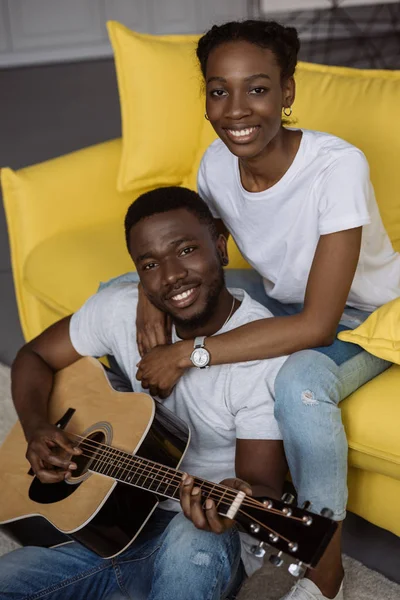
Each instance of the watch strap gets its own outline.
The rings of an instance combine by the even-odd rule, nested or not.
[[[199,336],[195,338],[194,343],[194,349],[204,347],[205,343],[206,336]]]

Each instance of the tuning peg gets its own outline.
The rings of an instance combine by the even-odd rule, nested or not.
[[[288,507],[284,507],[282,510],[282,512],[285,516],[290,517],[292,516],[292,509]]]
[[[309,510],[312,504],[310,501],[305,501],[301,507],[301,508],[305,510]]]
[[[283,559],[281,558],[282,554],[282,551],[281,551],[276,555],[272,555],[269,557],[269,561],[276,567],[278,567],[282,566],[283,562]]]
[[[282,495],[281,500],[286,504],[293,504],[295,500],[295,496],[292,494],[288,492],[286,492]]]
[[[255,523],[251,523],[250,526],[250,531],[255,534],[259,533],[260,529],[260,525],[259,525]]]
[[[323,508],[320,514],[325,517],[330,519],[332,518],[334,513],[333,512],[331,509],[327,508]]]
[[[305,574],[306,569],[301,561],[295,563],[291,563],[288,568],[289,573],[295,577],[299,577]]]
[[[262,558],[265,556],[266,552],[263,542],[261,542],[257,545],[255,545],[250,548],[251,553],[258,558]]]

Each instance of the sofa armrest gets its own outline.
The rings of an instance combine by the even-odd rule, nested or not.
[[[121,221],[121,235],[123,235],[123,220],[127,207],[143,190],[122,193],[115,190],[121,150],[121,140],[117,139],[97,145],[17,171],[6,168],[1,170],[1,180],[5,210],[10,242],[12,268],[20,319],[25,338],[29,339],[63,314],[52,312],[43,314],[43,307],[27,288],[24,280],[27,261],[31,254],[41,245],[49,239],[68,236],[68,232],[81,231],[112,222]],[[74,285],[74,281],[66,281],[66,285]]]
[[[6,168],[1,169],[1,180],[7,221],[13,250],[17,247],[24,257],[39,243],[62,232],[92,224],[105,222],[110,218],[123,218],[126,207],[140,192],[119,193],[116,189],[116,182],[121,150],[121,140],[117,139],[87,148],[32,166],[16,171]]]

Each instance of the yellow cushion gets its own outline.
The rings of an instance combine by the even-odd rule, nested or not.
[[[331,67],[300,63],[296,73],[297,93],[293,108],[294,123],[301,127],[329,132],[343,138],[358,147],[365,153],[370,165],[371,176],[382,218],[391,240],[396,250],[400,251],[400,203],[399,199],[400,179],[399,159],[400,153],[400,121],[396,116],[397,107],[400,106],[400,71],[361,70],[342,67]]]
[[[107,26],[114,52],[120,97],[123,137],[123,146],[118,181],[118,189],[123,192],[139,185],[146,186],[173,185],[178,184],[191,173],[203,127],[211,128],[204,118],[204,104],[201,92],[202,80],[195,53],[198,35],[155,36],[136,33],[116,22],[110,21]]]
[[[338,338],[343,341],[357,344],[372,354],[394,363],[400,364],[400,297],[379,308],[370,315],[367,320],[354,330],[346,330],[339,333]]]
[[[360,388],[341,403],[342,415],[349,446],[349,465],[358,468],[374,472],[400,480],[400,452],[399,435],[400,409],[399,395],[400,383],[400,366],[394,365],[387,370]]]

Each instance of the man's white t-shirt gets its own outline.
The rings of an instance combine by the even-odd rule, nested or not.
[[[172,394],[162,403],[190,426],[191,441],[180,467],[182,471],[216,482],[235,475],[235,449],[236,439],[283,439],[274,416],[274,379],[287,357],[223,365],[214,365],[207,369],[188,368],[176,385]],[[93,356],[113,355],[135,391],[148,393],[136,379],[137,364],[140,360],[136,342],[136,312],[138,297],[137,283],[120,283],[111,285],[93,296],[72,316],[70,324],[70,336],[73,346],[79,354]],[[243,290],[230,290],[242,303],[218,334],[228,331],[251,321],[272,317],[271,313],[247,295]],[[179,510],[179,505],[171,500],[167,508]]]
[[[362,243],[359,262],[348,299],[348,305],[364,310],[371,311],[400,295],[400,255],[394,251],[381,219],[369,175],[369,168],[364,154],[354,146],[330,134],[302,129],[302,138],[296,157],[286,173],[274,186],[262,192],[252,193],[244,189],[241,182],[238,160],[219,139],[212,143],[203,156],[198,175],[198,192],[207,203],[214,217],[222,219],[235,240],[244,258],[262,275],[266,293],[283,303],[303,303],[309,273],[320,236],[363,225]]]
[[[235,461],[236,439],[283,439],[274,416],[274,382],[277,374],[287,357],[279,357],[271,359],[223,365],[214,365],[207,369],[189,368],[177,383],[172,394],[162,403],[190,426],[191,435],[190,443],[180,466],[181,471],[218,483],[226,478],[235,477]],[[131,383],[133,391],[148,393],[136,379],[137,363],[141,360],[136,341],[136,314],[138,298],[138,289],[136,283],[115,283],[105,288],[90,298],[72,317],[70,323],[70,337],[75,350],[81,355],[98,357],[109,354],[114,356],[119,366]],[[271,313],[242,290],[230,289],[231,293],[241,301],[241,305],[217,334],[228,331],[251,321],[273,317]],[[242,557],[248,576],[262,566],[262,560],[255,557],[249,550],[255,542],[250,536],[241,533]],[[160,505],[163,509],[180,511],[180,504],[172,500],[167,500]],[[173,342],[179,340],[173,329]]]

